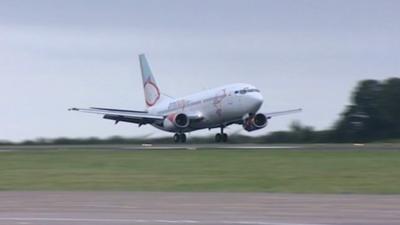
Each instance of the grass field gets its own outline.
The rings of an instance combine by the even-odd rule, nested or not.
[[[85,150],[31,150],[27,151],[0,152],[0,190],[114,190],[137,191],[216,191],[239,192],[281,192],[304,193],[363,193],[400,194],[400,151],[335,151],[303,150],[299,151],[287,150],[195,150],[107,151]]]

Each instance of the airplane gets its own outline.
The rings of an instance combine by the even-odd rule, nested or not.
[[[228,142],[228,136],[224,131],[225,128],[233,124],[240,124],[245,130],[249,132],[261,129],[267,126],[268,120],[274,117],[293,113],[300,112],[301,108],[275,112],[263,113],[258,112],[263,102],[263,97],[258,89],[253,85],[242,83],[231,84],[212,89],[202,91],[185,97],[177,98],[173,98],[161,92],[144,54],[139,54],[139,60],[143,84],[146,109],[145,111],[94,107],[86,108],[70,108],[69,110],[103,115],[103,119],[113,120],[116,124],[120,122],[136,123],[140,126],[149,124],[161,130],[174,133],[173,140],[177,143],[184,143],[187,139],[185,133],[197,130],[219,128],[220,132],[215,135],[215,142]]]

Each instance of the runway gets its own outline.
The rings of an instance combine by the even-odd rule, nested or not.
[[[274,145],[256,144],[151,144],[146,143],[142,144],[118,145],[28,145],[0,146],[0,152],[14,151],[19,150],[47,150],[70,149],[78,149],[111,150],[169,150],[173,149],[182,150],[189,150],[212,149],[297,149],[303,147],[300,145],[284,145],[278,144]]]
[[[78,225],[105,224],[109,225],[146,224],[164,225],[169,224],[189,224],[222,225],[230,224],[245,225],[322,225],[335,224],[358,225],[400,225],[400,196],[392,195],[320,195],[298,194],[246,193],[186,193],[144,192],[0,192],[0,225],[24,224],[39,225],[55,224],[60,225]]]
[[[400,150],[400,143],[386,143],[356,144],[352,143],[344,144],[259,144],[255,143],[243,144],[231,144],[227,143],[221,144],[193,144],[189,143],[181,144],[154,144],[144,143],[142,144],[106,145],[16,145],[0,146],[0,153],[3,152],[27,150],[62,150],[75,149],[79,150],[83,149],[90,150],[209,150],[240,149],[249,149],[247,150],[255,149],[266,150],[277,149],[300,150],[336,150],[393,150],[397,151]]]

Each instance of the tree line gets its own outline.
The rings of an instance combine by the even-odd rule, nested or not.
[[[304,126],[297,122],[292,123],[290,131],[286,132],[272,132],[264,137],[265,142],[366,142],[395,139],[400,139],[400,78],[391,78],[381,81],[369,79],[360,81],[355,88],[351,96],[351,101],[349,105],[345,107],[339,118],[330,129],[325,130],[315,131],[312,127]]]

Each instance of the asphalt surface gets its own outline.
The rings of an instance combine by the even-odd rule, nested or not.
[[[400,225],[400,195],[325,195],[291,194],[249,193],[187,193],[133,192],[0,192],[0,225],[24,224],[39,225],[89,225],[96,224],[105,225],[148,224],[163,225],[170,224],[239,225],[318,225],[324,224],[371,225]]]
[[[0,146],[0,151],[28,150],[48,150],[71,149],[81,149],[108,150],[165,150],[176,149],[185,150],[208,149],[295,149],[303,147],[299,145],[279,145],[251,144],[149,144],[145,143],[143,144],[117,145],[28,145]]]
[[[192,144],[188,143],[182,144],[149,144],[146,143],[142,144],[118,145],[25,145],[27,146],[22,145],[0,146],[0,152],[24,150],[62,150],[69,149],[102,150],[168,150],[172,149],[187,150],[216,149],[264,149],[268,150],[273,149],[306,150],[383,150],[400,150],[400,143],[356,144],[358,143],[350,144],[226,144]]]

